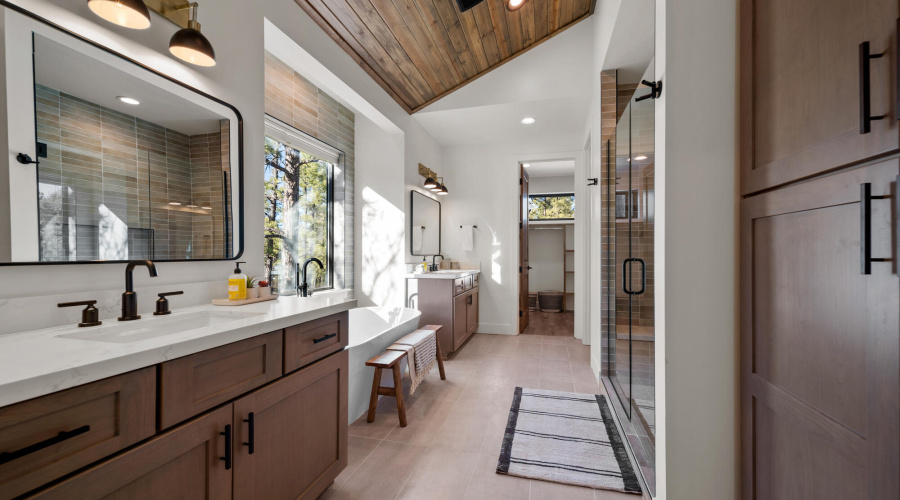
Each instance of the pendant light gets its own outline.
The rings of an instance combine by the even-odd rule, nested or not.
[[[438,184],[435,180],[435,179],[431,177],[427,177],[424,184],[424,187],[428,189],[433,190]]]
[[[188,5],[191,10],[188,27],[178,31],[172,36],[169,46],[169,51],[178,58],[192,64],[205,67],[216,66],[215,53],[211,44],[205,36],[200,32],[201,26],[197,21],[197,14],[198,4],[195,2]]]
[[[437,192],[441,191],[442,183],[442,176],[437,178],[441,181],[436,181],[432,187],[430,188],[432,192],[438,193]]]
[[[440,191],[437,191],[436,194],[444,196],[449,194],[449,192],[446,187],[442,183]]]
[[[134,29],[146,29],[150,27],[151,19],[149,10],[142,0],[88,0],[87,5],[93,13],[108,21],[123,27]]]

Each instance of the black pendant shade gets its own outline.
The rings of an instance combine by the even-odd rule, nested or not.
[[[180,30],[175,33],[170,40],[169,49],[171,53],[180,59],[195,65],[207,67],[215,66],[216,62],[214,49],[209,41],[200,31],[200,24],[195,21],[190,21],[188,27]]]
[[[121,26],[133,29],[146,29],[150,27],[151,22],[151,18],[149,10],[142,0],[88,0],[88,5],[91,11],[100,17],[108,21]]]
[[[425,181],[424,186],[425,188],[432,189],[438,185],[436,181],[432,178],[431,177],[427,177]]]

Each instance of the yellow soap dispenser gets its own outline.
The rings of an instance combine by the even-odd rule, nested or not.
[[[228,277],[228,299],[232,301],[243,300],[247,299],[247,292],[246,288],[247,276],[243,274],[240,268],[240,264],[247,262],[237,262],[233,274]]]

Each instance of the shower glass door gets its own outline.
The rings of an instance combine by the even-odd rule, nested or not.
[[[619,404],[614,405],[623,421],[627,421],[626,432],[645,449],[643,454],[652,464],[655,433],[655,360],[654,266],[655,176],[654,133],[654,100],[648,96],[653,92],[648,84],[654,80],[652,63],[637,82],[617,82],[618,105],[616,133],[608,141],[604,184],[605,235],[609,244],[605,245],[604,266],[605,308],[608,312],[604,318],[604,373],[609,391]]]

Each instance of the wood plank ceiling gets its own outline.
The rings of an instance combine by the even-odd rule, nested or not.
[[[460,12],[455,0],[295,0],[344,50],[410,114],[570,27],[591,14],[595,0],[527,0],[519,10],[507,10],[505,0],[485,0],[466,12]]]

